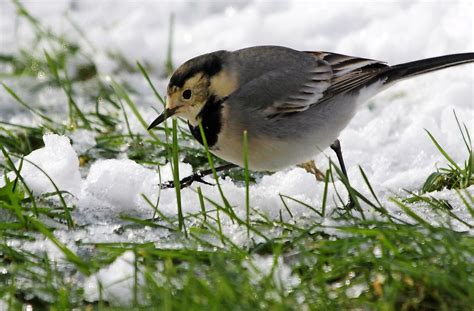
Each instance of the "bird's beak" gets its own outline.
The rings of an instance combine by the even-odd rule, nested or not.
[[[175,114],[178,107],[173,107],[175,108],[166,108],[152,123],[148,126],[147,130],[151,130],[153,128],[157,126],[167,119]]]

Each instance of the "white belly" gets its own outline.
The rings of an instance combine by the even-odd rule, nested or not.
[[[316,142],[310,143],[306,143],[294,141],[284,141],[274,140],[272,141],[267,139],[266,141],[261,140],[257,140],[249,144],[248,149],[249,169],[253,171],[277,171],[294,165],[303,163],[311,159],[322,150],[329,146],[334,140],[329,141],[325,144],[321,144],[321,146],[317,146]],[[213,154],[227,161],[238,165],[244,167],[244,156],[242,144],[233,144],[231,147],[226,144],[219,144],[219,149],[210,150]]]
[[[336,140],[343,126],[335,127],[328,122],[316,122],[310,131],[305,131],[297,138],[293,136],[286,138],[279,137],[283,128],[279,127],[275,127],[273,133],[263,133],[256,129],[252,132],[252,128],[248,130],[248,147],[247,152],[249,163],[249,169],[255,171],[276,171],[308,161],[325,149]],[[217,144],[212,148],[211,152],[217,156],[227,161],[244,167],[243,129],[235,129],[230,122],[230,126],[224,127],[219,134]],[[293,124],[287,123],[283,126],[296,126]]]
[[[228,109],[224,109],[223,114],[226,121],[218,136],[218,140],[212,151],[215,155],[229,162],[242,166],[244,162],[243,141],[242,131],[247,128],[249,140],[248,149],[249,169],[256,171],[275,171],[306,162],[328,147],[338,138],[339,134],[354,116],[359,105],[380,91],[380,84],[377,83],[371,87],[362,89],[358,96],[350,95],[330,102],[319,104],[315,107],[302,112],[300,116],[293,118],[284,118],[276,124],[271,124],[262,117],[252,119],[252,114],[245,115],[245,109],[238,114],[245,117],[244,121],[238,119]],[[229,118],[230,114],[234,117]]]

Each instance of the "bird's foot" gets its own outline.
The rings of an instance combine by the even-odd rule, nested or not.
[[[207,175],[202,173],[204,172],[198,171],[191,175],[184,178],[180,180],[180,189],[182,189],[191,186],[192,182],[197,182],[209,185],[215,185],[213,184],[208,182],[203,179],[203,177]],[[173,188],[176,186],[175,185],[174,181],[167,181],[167,182],[160,184],[160,188],[163,189]]]
[[[297,166],[302,168],[306,170],[306,172],[307,172],[314,175],[317,181],[324,181],[325,179],[325,175],[317,168],[314,160],[310,160],[310,161],[297,165]]]
[[[347,210],[353,210],[356,206],[353,200],[350,197],[349,202],[343,207]]]

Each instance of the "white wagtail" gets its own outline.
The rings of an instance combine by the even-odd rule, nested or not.
[[[202,126],[210,151],[217,156],[233,164],[243,166],[243,131],[248,132],[248,168],[255,171],[275,171],[308,161],[321,150],[330,145],[336,152],[341,168],[345,171],[338,136],[355,114],[360,104],[398,81],[421,74],[474,61],[474,52],[442,56],[392,66],[380,61],[326,52],[304,52],[277,46],[257,46],[231,52],[222,50],[196,57],[184,63],[172,75],[167,90],[166,109],[150,124],[149,129],[157,126],[169,117],[174,116],[186,119],[193,136],[202,143],[199,122]]]

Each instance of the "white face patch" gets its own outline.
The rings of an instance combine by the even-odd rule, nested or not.
[[[179,109],[175,115],[182,118],[186,119],[191,125],[196,126],[198,125],[199,121],[198,119],[197,121],[197,117],[201,110],[204,105],[204,103],[200,103],[202,104],[198,104],[191,106],[192,105],[187,105],[183,106]]]
[[[197,117],[207,100],[209,89],[208,91],[209,81],[202,73],[197,73],[186,81],[182,88],[173,87],[170,94],[168,96],[166,107],[169,109],[176,109],[175,116],[183,118],[188,121],[195,127],[198,123]],[[190,92],[189,98],[183,98],[183,92]]]

